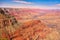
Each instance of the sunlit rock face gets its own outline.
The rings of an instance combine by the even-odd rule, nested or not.
[[[14,12],[14,14],[15,14],[16,10],[14,8],[14,11],[12,11],[13,12],[13,13],[11,13],[11,11],[7,10],[6,11],[6,7],[5,9],[3,8],[1,9],[0,7],[0,39],[3,40],[3,39],[6,40],[60,40],[59,32],[54,28],[52,28],[48,27],[45,23],[38,19],[29,20],[25,21],[27,20],[21,21],[21,23],[19,22],[15,15],[14,16],[13,14]],[[11,10],[13,10],[13,9],[9,9]],[[21,18],[21,16],[19,17]],[[19,11],[19,10],[18,9],[18,11]],[[28,17],[28,16],[27,15],[27,17]],[[21,20],[22,19],[20,19],[20,20]],[[23,22],[23,23],[22,24],[22,22]]]

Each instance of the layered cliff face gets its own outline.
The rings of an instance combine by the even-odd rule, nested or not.
[[[3,8],[3,9],[0,9],[0,38],[2,40],[4,39],[4,40],[60,40],[59,32],[56,29],[54,29],[47,26],[46,26],[46,24],[42,22],[41,20],[35,19],[34,20],[27,20],[27,21],[24,21],[24,22],[22,21],[20,24],[18,20],[15,15],[13,15],[12,13],[10,13],[11,12]],[[15,10],[14,13],[15,13]],[[12,14],[12,15],[11,15]],[[20,19],[21,20],[21,19]],[[23,23],[22,22],[23,22]]]

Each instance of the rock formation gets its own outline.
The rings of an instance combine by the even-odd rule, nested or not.
[[[59,34],[56,29],[52,29],[52,28],[46,26],[41,20],[37,20],[36,18],[36,20],[32,20],[24,22],[23,24],[19,24],[17,20],[14,16],[10,15],[8,11],[5,9],[4,10],[0,8],[0,39],[3,40],[60,40]]]

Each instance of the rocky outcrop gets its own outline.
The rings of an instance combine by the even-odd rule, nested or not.
[[[10,37],[13,33],[15,29],[15,26],[13,25],[17,24],[17,20],[13,17],[15,16],[12,16],[8,13],[7,15],[6,12],[2,9],[0,7],[0,39],[3,40],[8,40],[6,39],[10,40]]]

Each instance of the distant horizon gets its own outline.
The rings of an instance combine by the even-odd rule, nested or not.
[[[60,0],[0,0],[0,7],[11,8],[28,8],[41,9],[60,9]]]
[[[0,7],[1,8],[22,8],[33,9],[47,9],[45,10],[50,9],[60,9],[60,8],[35,8],[23,7]]]

